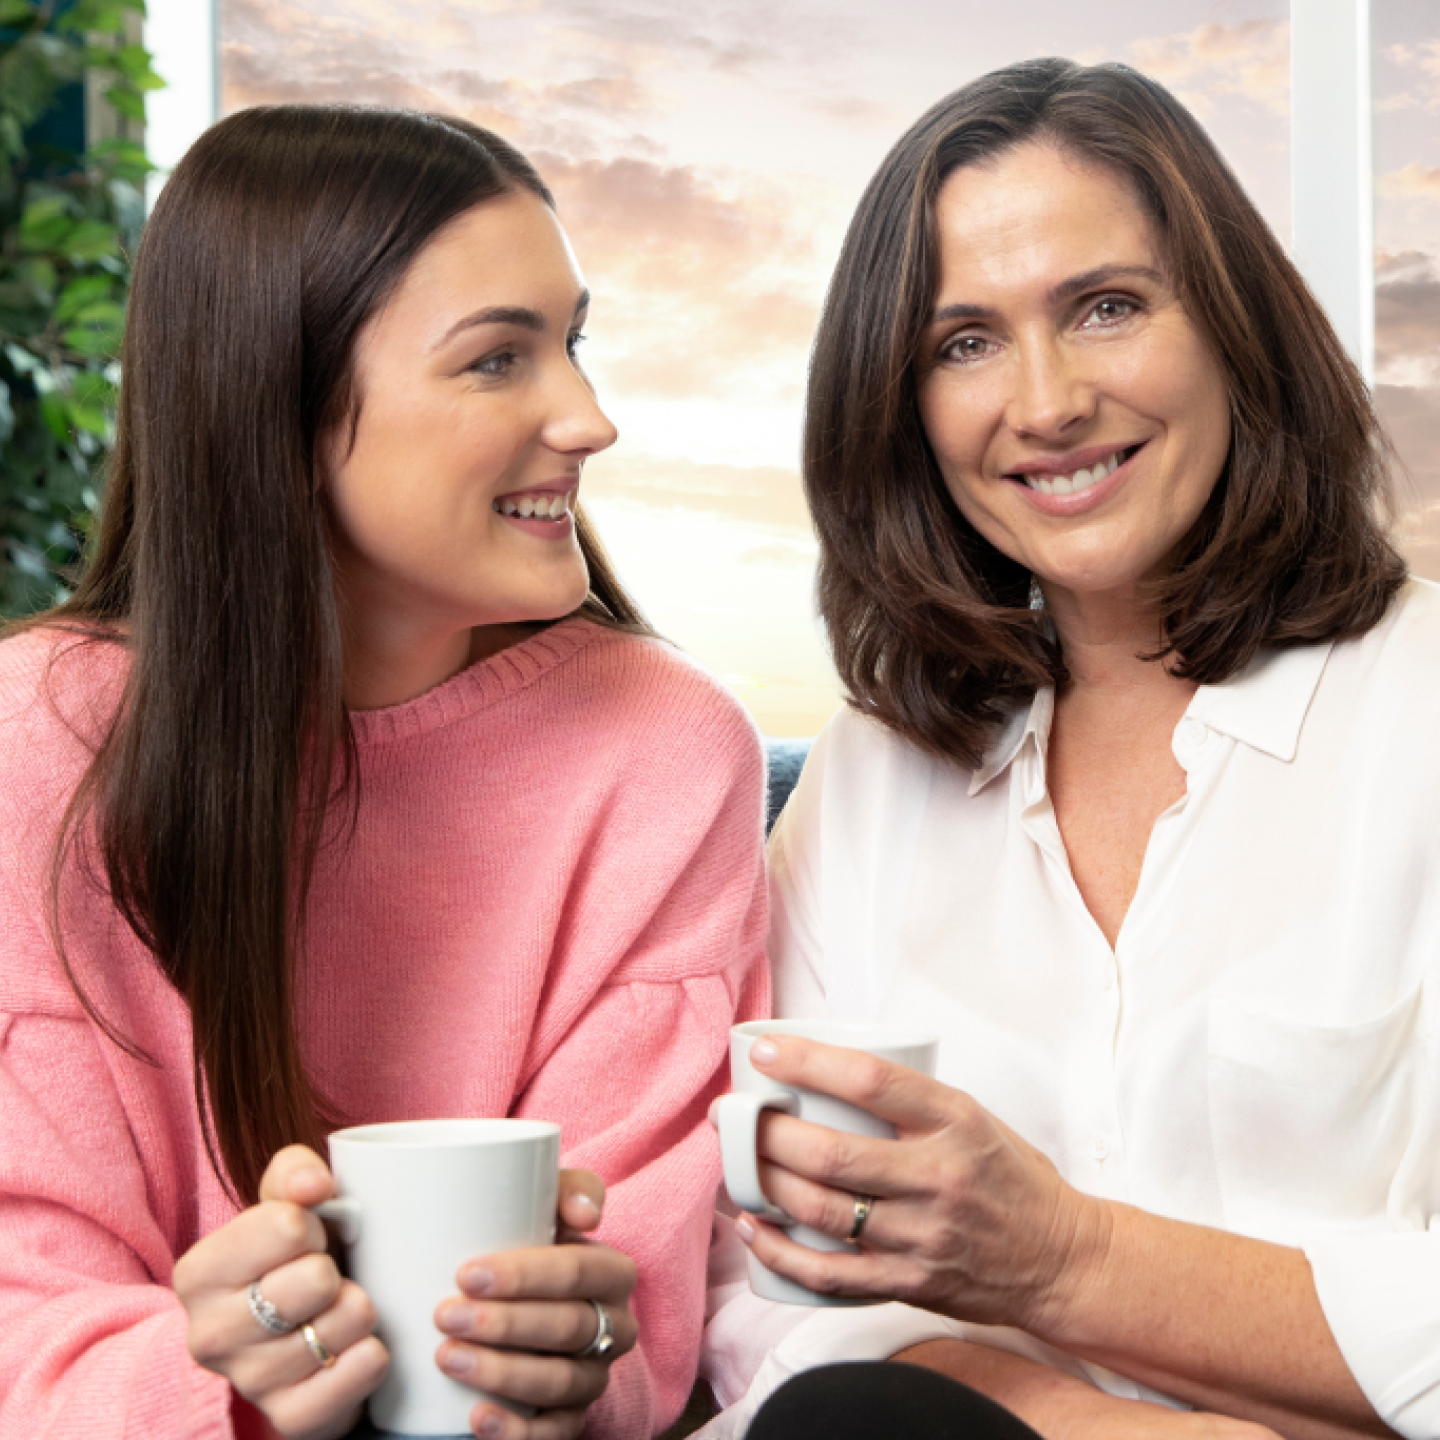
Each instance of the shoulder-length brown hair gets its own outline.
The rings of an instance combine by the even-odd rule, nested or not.
[[[315,471],[317,441],[334,426],[354,423],[353,357],[356,335],[439,228],[477,204],[521,188],[554,203],[530,162],[498,136],[451,117],[363,108],[287,106],[245,109],[199,138],[168,180],[139,246],[123,351],[118,430],[97,546],[72,600],[37,620],[125,644],[131,656],[122,706],[68,813],[56,866],[75,845],[82,817],[93,812],[102,864],[115,905],[190,1007],[195,1090],[207,1145],[222,1181],[252,1201],[271,1154],[289,1142],[317,1143],[332,1115],[306,1073],[295,1023],[294,987],[302,952],[304,907],[324,828],[356,802],[353,740],[342,696],[343,650],[325,515]],[[576,516],[591,587],[582,611],[603,622],[645,628],[582,517]],[[80,994],[92,1016],[134,1055],[138,1053]]]
[[[851,703],[933,754],[976,766],[1005,713],[1043,686],[1066,678],[1059,646],[1028,606],[1030,574],[975,533],[950,498],[921,424],[914,366],[938,280],[935,198],[949,173],[1028,141],[1048,141],[1128,179],[1149,216],[1179,299],[1225,372],[1232,420],[1231,450],[1213,495],[1154,593],[1162,634],[1155,658],[1179,675],[1212,684],[1241,670],[1261,646],[1292,646],[1362,633],[1380,620],[1404,578],[1405,566],[1387,538],[1389,453],[1363,381],[1304,282],[1198,123],[1162,86],[1126,67],[1045,59],[1018,64],[982,77],[933,106],[890,151],[859,203],[826,299],[812,355],[804,443],[804,479],[820,542],[819,605]]]

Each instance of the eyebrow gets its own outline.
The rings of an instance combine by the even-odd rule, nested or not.
[[[1142,278],[1158,284],[1165,284],[1163,275],[1151,267],[1130,265],[1104,265],[1064,280],[1052,288],[1046,297],[1050,304],[1058,304],[1091,290],[1103,287],[1118,280],[1128,278]],[[958,303],[942,307],[933,312],[929,323],[933,324],[962,319],[990,319],[997,313],[992,308],[978,305]]]
[[[497,306],[483,309],[461,319],[451,326],[439,340],[431,347],[432,351],[441,349],[457,335],[468,329],[488,325],[510,325],[542,334],[546,328],[545,317],[538,311],[527,307]],[[591,295],[587,288],[580,293],[573,314],[578,315],[590,305]]]

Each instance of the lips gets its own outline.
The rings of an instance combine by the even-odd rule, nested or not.
[[[1092,461],[1086,455],[1085,462],[1063,472],[1052,463],[1032,462],[1007,477],[1021,481],[1031,490],[1046,495],[1068,495],[1081,493],[1106,478],[1133,456],[1140,447],[1132,445],[1101,453]]]
[[[576,490],[572,489],[565,492],[521,492],[496,498],[491,506],[496,512],[508,518],[530,519],[560,523],[571,516]]]

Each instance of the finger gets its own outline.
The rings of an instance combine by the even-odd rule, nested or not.
[[[331,1197],[335,1192],[333,1178],[324,1161],[312,1150],[305,1146],[296,1144],[281,1149],[271,1160],[262,1178],[259,1193],[261,1201],[272,1200],[288,1201],[303,1206],[313,1205]]]
[[[372,1335],[342,1351],[333,1367],[316,1371],[302,1381],[270,1393],[257,1403],[277,1430],[286,1436],[340,1436],[348,1433],[357,1419],[364,1400],[379,1386],[389,1366],[389,1355],[379,1340]]]
[[[307,1253],[326,1250],[326,1238],[322,1223],[310,1210],[288,1201],[267,1201],[244,1211],[223,1227],[195,1245],[178,1261],[172,1276],[172,1286],[189,1307],[196,1297],[217,1292],[242,1291],[253,1281]]]
[[[342,1278],[334,1260],[328,1253],[316,1252],[302,1257],[267,1273],[256,1283],[261,1294],[290,1325],[298,1326],[329,1310],[340,1299]],[[236,1348],[245,1343],[262,1343],[275,1337],[261,1326],[250,1312],[248,1292],[237,1292],[226,1313],[232,1326]]]
[[[445,1335],[494,1348],[506,1348],[573,1356],[596,1340],[600,1324],[593,1305],[586,1301],[502,1301],[478,1302],[453,1297],[437,1307],[435,1323]],[[638,1331],[637,1321],[627,1308],[606,1306],[615,1339],[610,1355],[614,1359],[634,1347]]]
[[[253,1400],[304,1382],[326,1369],[311,1349],[302,1329],[284,1337],[275,1337],[264,1343],[235,1353],[228,1371],[233,1386]],[[308,1322],[322,1348],[336,1359],[336,1364],[346,1352],[372,1335],[376,1322],[375,1309],[366,1292],[352,1281],[344,1281],[334,1304]]]
[[[449,1376],[486,1393],[543,1409],[588,1406],[602,1394],[608,1382],[608,1365],[601,1361],[538,1355],[520,1351],[491,1349],[456,1340],[445,1340],[435,1353],[438,1365]]]
[[[779,1082],[831,1094],[905,1130],[927,1130],[946,1120],[955,1091],[912,1069],[854,1049],[831,1046],[798,1037],[770,1035],[752,1045],[750,1059],[755,1068]]]
[[[586,1413],[584,1408],[545,1410],[532,1417],[524,1417],[496,1405],[480,1405],[471,1413],[471,1424],[475,1434],[485,1440],[576,1440],[584,1428]]]
[[[561,1220],[571,1230],[581,1233],[592,1231],[600,1224],[606,1192],[603,1181],[590,1170],[560,1170],[558,1212]]]
[[[462,1293],[472,1299],[555,1299],[594,1298],[612,1305],[624,1305],[635,1288],[636,1274],[634,1263],[626,1256],[608,1246],[593,1244],[563,1244],[512,1250],[466,1262],[457,1276]]]
[[[865,1247],[872,1249],[897,1248],[886,1244],[890,1222],[898,1217],[897,1210],[905,1202],[879,1196],[869,1190],[836,1189],[810,1180],[785,1168],[762,1162],[759,1168],[762,1191],[792,1219],[812,1229],[841,1240],[848,1239],[855,1225],[857,1198],[864,1196],[873,1202],[863,1228]],[[886,1213],[884,1219],[879,1220],[882,1207]]]
[[[757,1151],[762,1163],[762,1184],[766,1194],[778,1205],[785,1202],[771,1190],[766,1171],[780,1169],[836,1190],[876,1195],[903,1193],[911,1188],[906,1176],[912,1151],[903,1141],[851,1134],[772,1111],[762,1116],[757,1131]]]
[[[794,1242],[780,1229],[743,1214],[737,1221],[737,1233],[764,1267],[818,1294],[847,1297],[893,1299],[918,1294],[923,1278],[901,1254],[874,1255],[861,1250],[818,1251]]]

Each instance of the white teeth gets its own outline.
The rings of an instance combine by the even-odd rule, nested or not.
[[[523,496],[518,500],[508,497],[495,500],[491,506],[496,512],[509,517],[542,519],[556,522],[570,513],[576,491],[552,496]]]
[[[1117,469],[1121,461],[1121,452],[1117,452],[1088,469],[1083,467],[1070,476],[1058,476],[1048,479],[1035,476],[1025,476],[1027,486],[1044,494],[1069,494],[1082,492]]]

